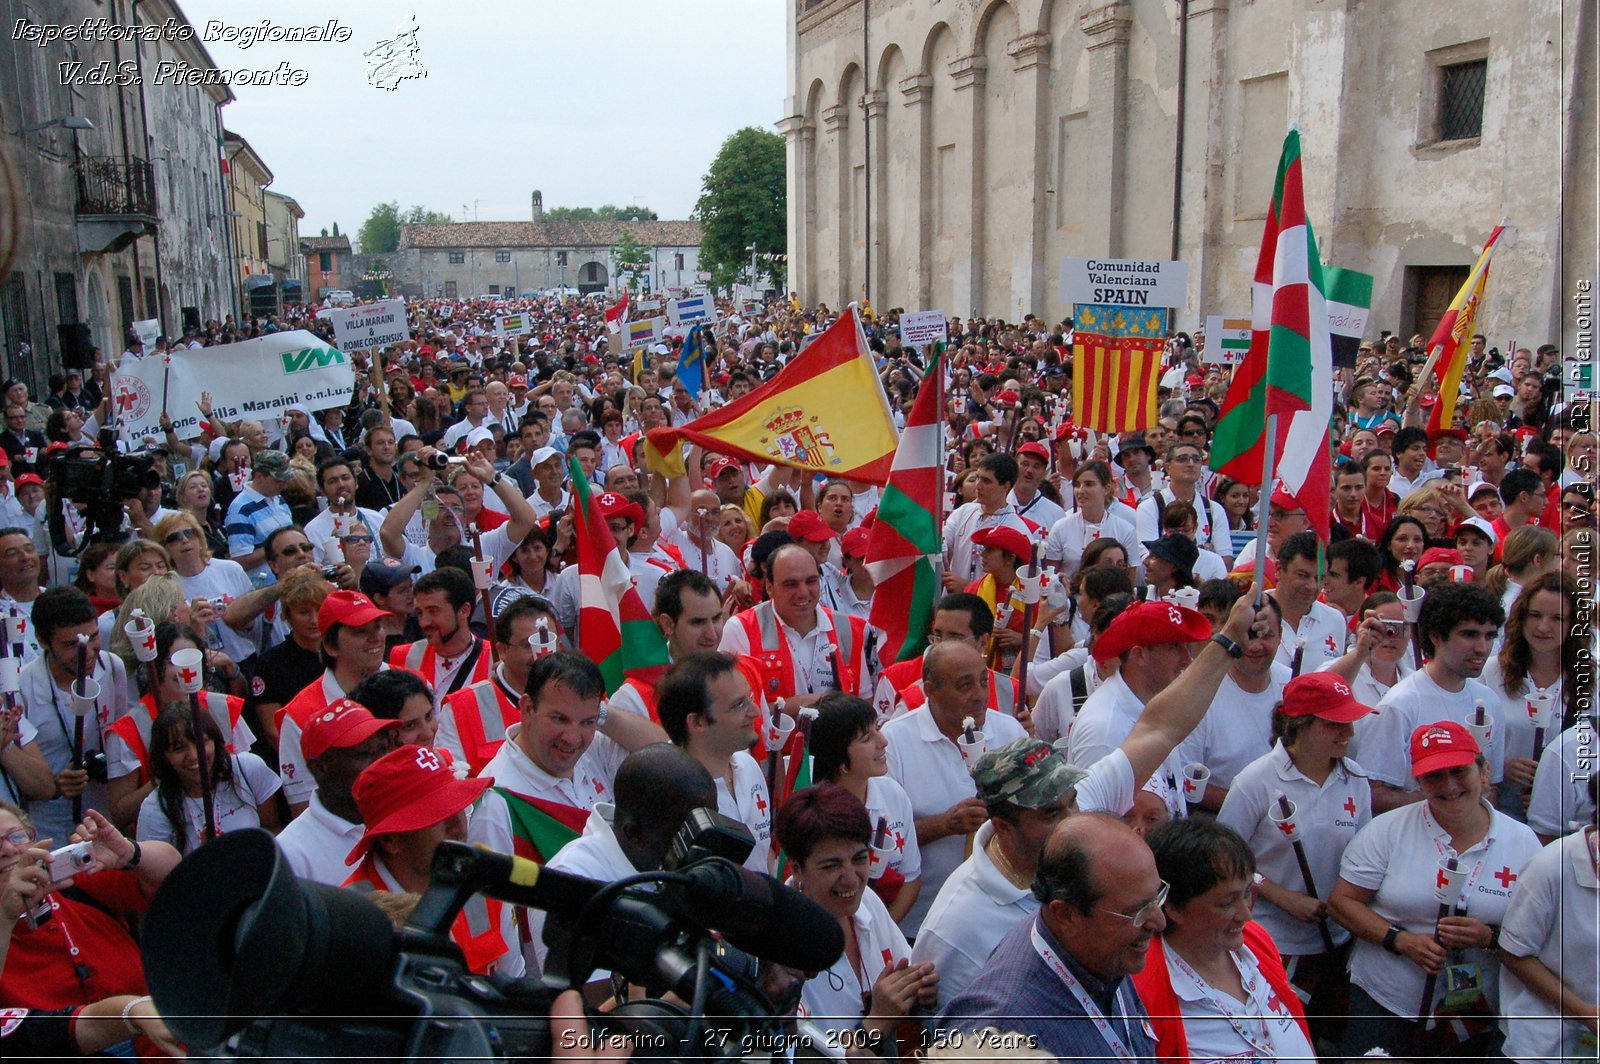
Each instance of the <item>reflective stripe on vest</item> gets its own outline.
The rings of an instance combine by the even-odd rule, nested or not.
[[[138,784],[141,786],[149,780],[148,760],[154,716],[154,702],[152,696],[145,695],[131,711],[112,725],[108,731],[122,739],[139,762]],[[224,740],[224,744],[229,754],[239,753],[234,749],[233,736],[242,712],[243,700],[209,691],[201,691],[202,703],[211,714]]]
[[[791,651],[781,631],[773,605],[769,600],[737,616],[745,630],[752,656],[766,683],[765,695],[768,699],[795,696],[795,670]],[[839,615],[823,607],[832,622],[829,638],[841,661],[841,682],[847,691],[854,688],[853,626],[857,618],[849,618],[841,629]]]
[[[470,970],[479,974],[487,974],[498,959],[511,950],[499,932],[503,903],[475,893],[453,920],[450,931],[451,938],[461,950]],[[388,893],[390,888],[376,869],[374,856],[369,853],[342,886],[368,893]]]
[[[447,711],[453,715],[466,759],[473,775],[477,775],[499,750],[510,724],[515,723],[518,713],[517,706],[509,705],[493,680],[481,681],[450,695],[446,700]]]

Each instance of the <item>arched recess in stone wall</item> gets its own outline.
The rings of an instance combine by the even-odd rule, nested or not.
[[[833,142],[837,154],[835,184],[838,223],[835,249],[839,287],[833,297],[841,307],[853,300],[860,300],[864,278],[865,233],[864,228],[864,170],[860,98],[866,87],[859,63],[852,60],[846,66],[840,78],[835,107],[825,114],[828,138]]]
[[[880,104],[873,144],[873,283],[874,306],[885,310],[896,305],[915,310],[917,286],[918,167],[917,154],[920,141],[917,109],[909,107],[900,87],[910,72],[900,46],[892,44],[885,48],[875,66],[874,91]]]
[[[1019,35],[1017,15],[1009,0],[995,0],[983,13],[977,24],[972,54],[984,59],[983,84],[970,90],[981,95],[975,110],[979,155],[974,166],[974,249],[978,257],[975,298],[979,313],[1018,321],[1017,306],[1012,294],[1013,278],[1022,278],[1031,252],[1031,203],[1021,202],[1018,175],[1032,165],[1032,135],[1016,109],[1016,72],[1007,48]]]
[[[924,192],[919,204],[923,227],[923,309],[939,309],[964,316],[969,308],[955,306],[953,281],[957,250],[957,225],[966,236],[967,202],[952,202],[964,196],[964,184],[958,180],[960,166],[971,157],[971,130],[962,129],[955,113],[953,84],[950,66],[959,53],[956,36],[948,25],[942,22],[931,28],[923,49],[923,73],[927,75],[929,120],[928,133],[920,161]]]
[[[1046,171],[1047,204],[1044,231],[1045,292],[1052,316],[1066,316],[1072,308],[1059,300],[1060,258],[1090,253],[1087,229],[1089,207],[1087,198],[1091,181],[1097,181],[1095,164],[1087,145],[1093,98],[1085,49],[1087,40],[1079,25],[1079,17],[1089,6],[1085,0],[1046,0],[1044,23],[1051,38],[1049,97],[1046,108],[1050,130]]]
[[[819,179],[819,157],[821,112],[826,89],[821,79],[815,79],[806,93],[802,139],[805,216],[801,220],[800,238],[804,244],[805,276],[797,279],[799,289],[808,303],[814,303],[820,298],[818,289],[819,279],[823,274],[818,257],[817,233],[827,217],[817,199],[825,182]]]

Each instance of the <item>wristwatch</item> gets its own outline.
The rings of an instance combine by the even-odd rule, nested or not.
[[[1403,929],[1396,925],[1391,925],[1388,929],[1382,943],[1383,948],[1387,951],[1393,953],[1398,953],[1396,942]]]
[[[1222,633],[1218,633],[1211,636],[1210,641],[1222,647],[1231,658],[1241,659],[1244,651],[1240,644]]]
[[[490,487],[498,487],[504,479],[504,472],[497,471],[489,483]]]

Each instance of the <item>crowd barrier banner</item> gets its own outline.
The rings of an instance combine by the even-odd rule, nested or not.
[[[117,422],[126,424],[132,441],[164,435],[159,423],[164,403],[180,439],[193,439],[201,434],[200,400],[203,391],[211,393],[213,414],[224,421],[275,418],[291,405],[300,404],[313,411],[348,404],[354,388],[354,372],[346,355],[307,331],[297,330],[199,350],[175,349],[169,359],[154,355],[125,361],[111,377],[111,393]]]

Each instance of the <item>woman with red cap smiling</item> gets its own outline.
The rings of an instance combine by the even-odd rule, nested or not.
[[[1466,1057],[1493,1056],[1498,1034],[1482,1022],[1498,1014],[1498,927],[1519,874],[1541,846],[1531,830],[1496,811],[1487,800],[1488,761],[1464,725],[1448,720],[1417,726],[1410,738],[1410,768],[1426,799],[1381,814],[1360,831],[1345,851],[1328,906],[1335,918],[1357,938],[1351,957],[1350,1022],[1341,1048],[1345,1057],[1359,1057],[1376,1046],[1392,1055],[1411,1056],[1417,1033],[1419,1002],[1429,1024],[1436,1009],[1463,1022],[1442,1022],[1428,1033],[1436,1054]],[[1444,865],[1454,858],[1459,875],[1452,880]],[[1424,987],[1432,987],[1431,1000],[1421,1003]],[[1452,915],[1436,916],[1448,904]]]
[[[1343,1016],[1348,933],[1329,919],[1326,901],[1337,879],[1340,854],[1372,816],[1370,787],[1360,767],[1346,757],[1355,722],[1374,711],[1358,700],[1346,679],[1331,672],[1306,673],[1289,681],[1273,718],[1274,748],[1236,774],[1217,819],[1247,839],[1262,876],[1253,918],[1270,933],[1298,985],[1313,995],[1308,1015],[1320,1019]],[[1274,821],[1280,795],[1291,801],[1312,883],[1306,884],[1295,845]],[[1319,1031],[1337,1042],[1338,1027],[1327,1027],[1312,1021]],[[1337,948],[1329,952],[1324,927]]]

